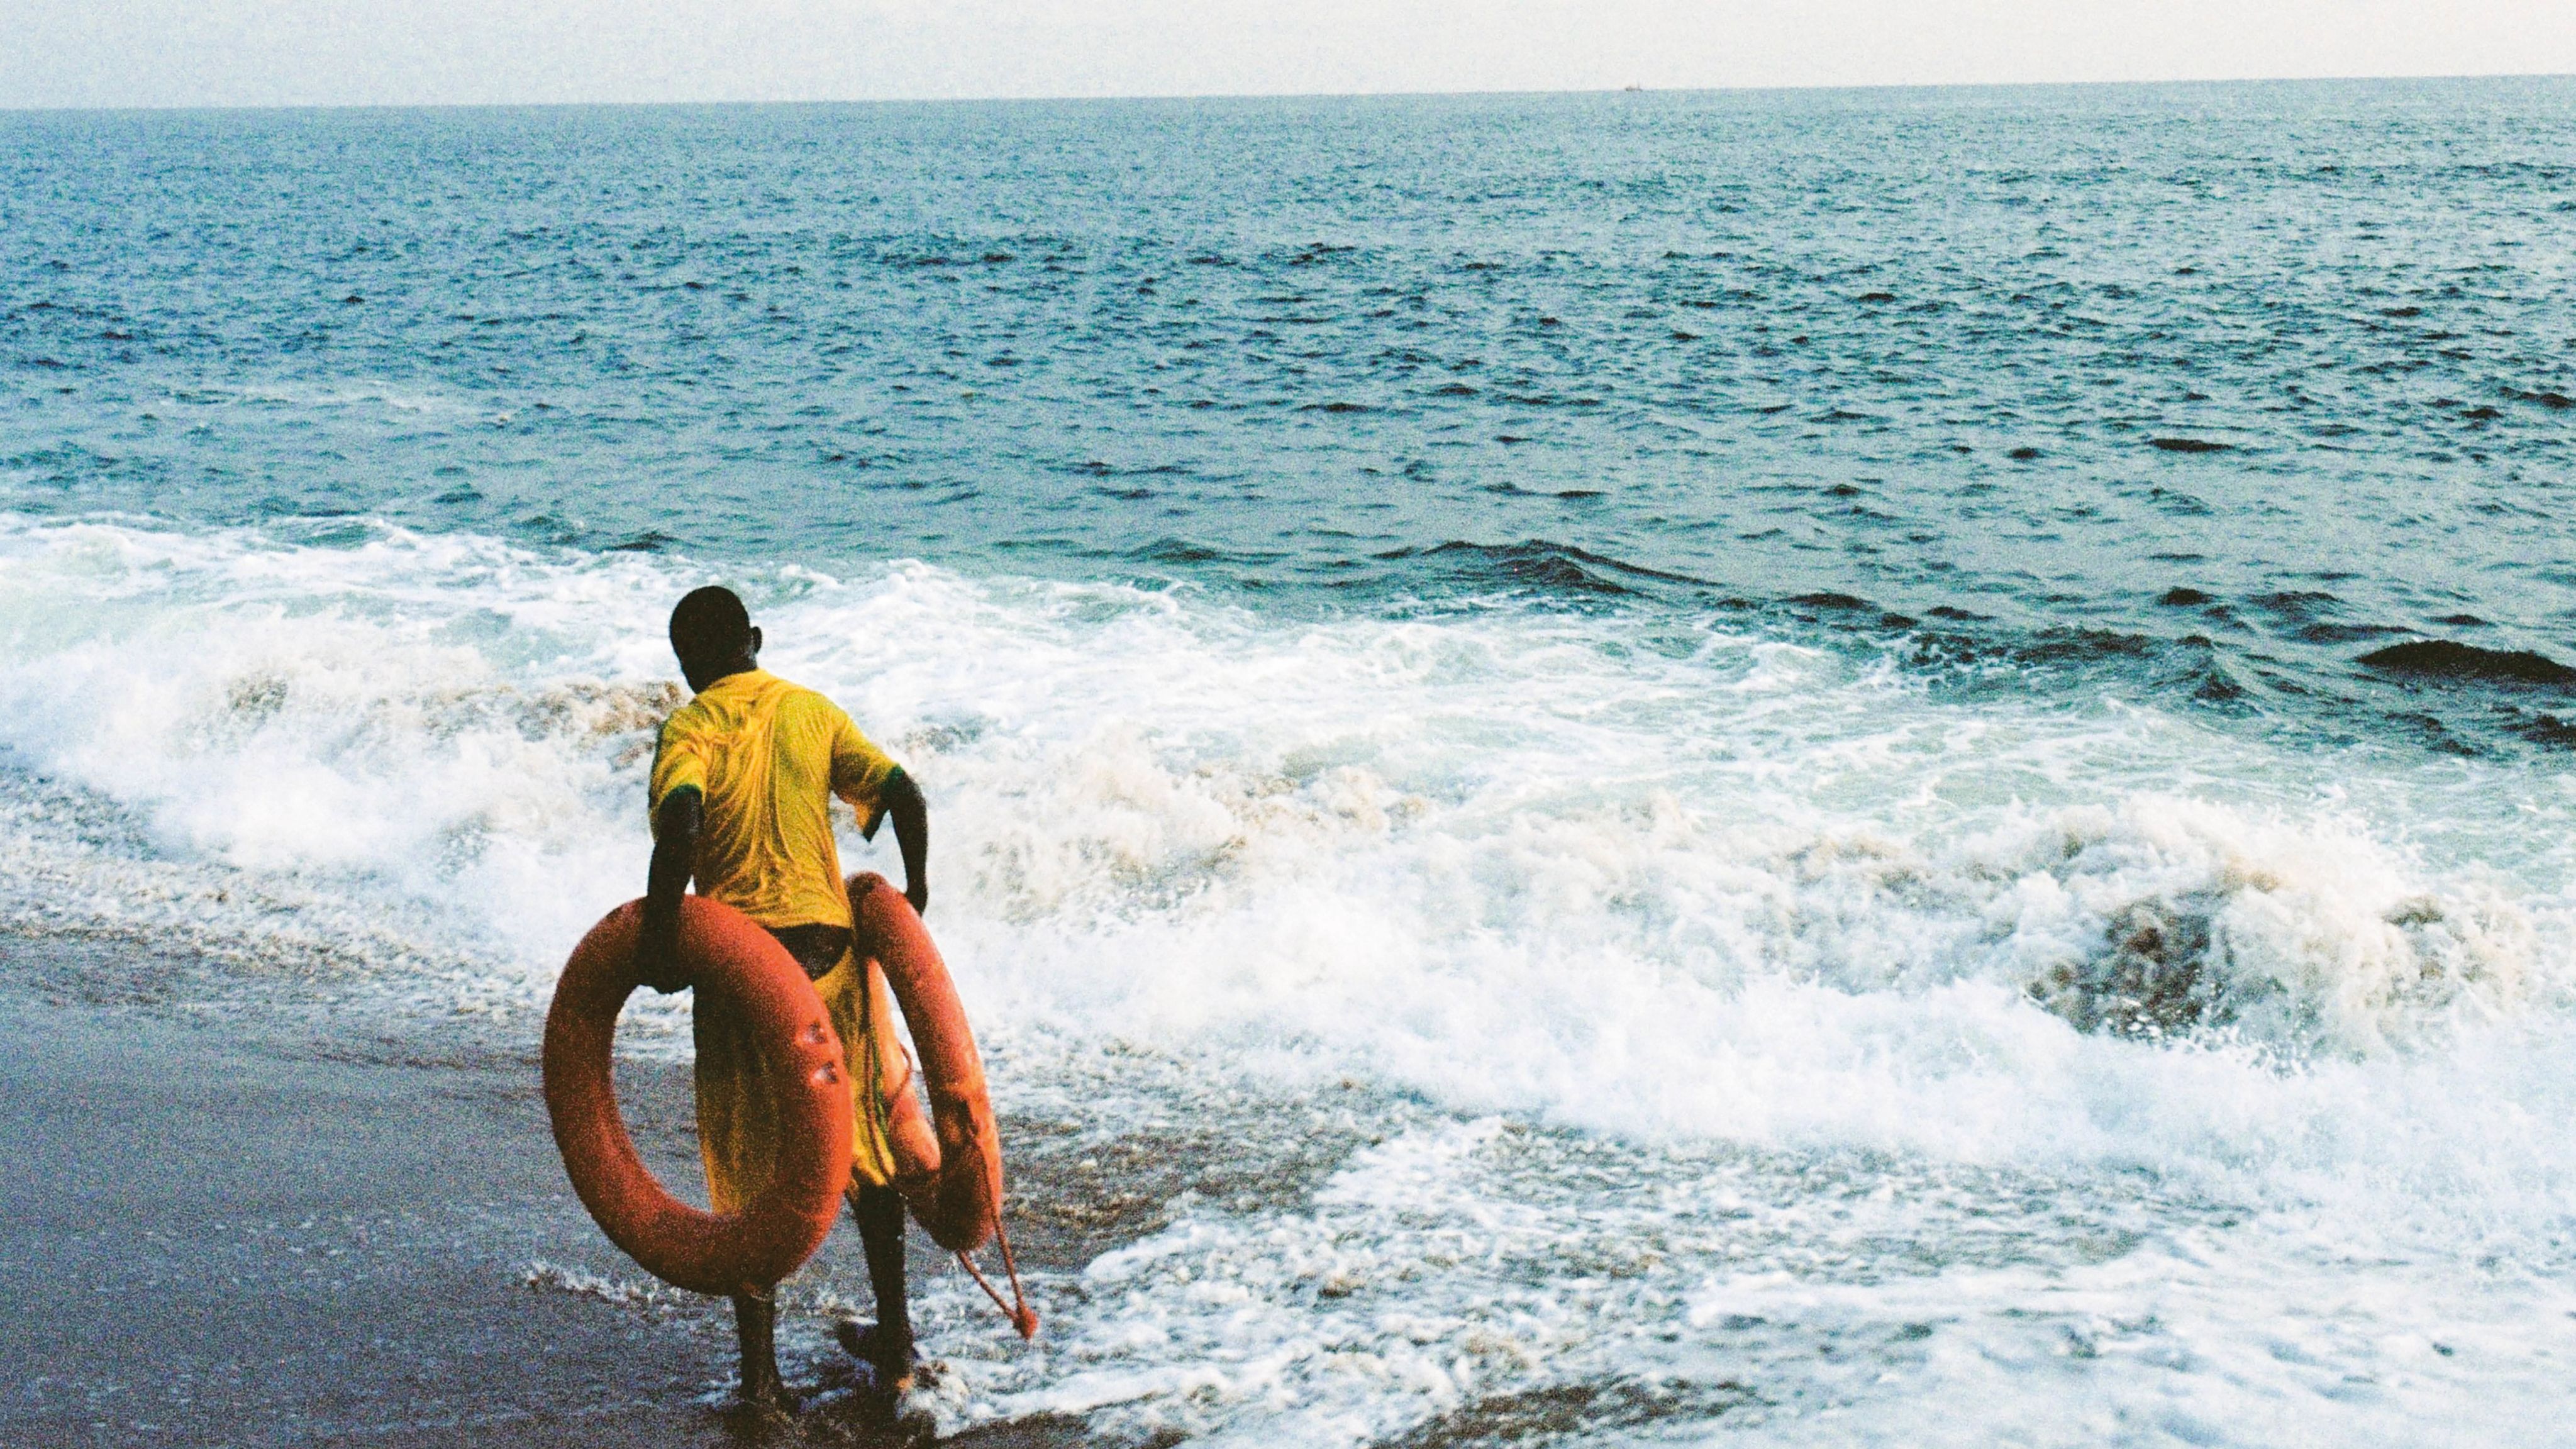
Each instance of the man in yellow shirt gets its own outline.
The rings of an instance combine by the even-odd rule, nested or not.
[[[852,955],[853,926],[829,814],[835,794],[856,809],[866,838],[891,817],[914,911],[927,909],[927,812],[918,786],[829,700],[759,669],[762,636],[733,592],[709,586],[684,596],[670,617],[670,639],[694,698],[662,726],[648,794],[655,839],[637,964],[642,981],[665,993],[685,987],[674,953],[680,898],[693,876],[699,893],[732,905],[771,932],[813,979],[849,1056],[855,1105],[851,1210],[860,1230],[879,1314],[874,1330],[844,1332],[843,1343],[872,1365],[877,1389],[890,1400],[909,1387],[914,1358],[904,1289],[904,1204],[894,1189],[883,1093],[902,1084],[899,1057],[890,1029],[892,1006],[879,971]],[[767,1182],[775,1161],[781,1124],[765,1090],[759,1043],[716,1000],[700,997],[694,1012],[699,1137],[713,1205],[719,1212],[740,1210]],[[773,1298],[748,1292],[734,1297],[745,1399],[778,1408],[794,1407],[775,1366]]]

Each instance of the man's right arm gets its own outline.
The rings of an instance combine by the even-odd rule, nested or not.
[[[636,963],[638,979],[659,992],[668,993],[688,987],[677,953],[680,902],[694,871],[696,845],[703,814],[702,793],[694,786],[682,786],[669,791],[653,814],[655,842],[649,871]]]

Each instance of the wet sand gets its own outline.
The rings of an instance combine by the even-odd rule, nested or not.
[[[257,1008],[179,1009],[156,986],[196,967],[114,946],[0,938],[0,1296],[0,1359],[13,1369],[0,1409],[0,1443],[14,1445],[728,1446],[745,1443],[890,1443],[846,1394],[781,1430],[725,1409],[734,1366],[729,1314],[719,1302],[671,1292],[648,1308],[529,1285],[532,1263],[630,1283],[643,1277],[593,1226],[563,1180],[539,1097],[533,1044],[450,1042],[430,1023],[401,1035],[335,1024],[326,1006],[264,1016]],[[620,1084],[640,1146],[674,1186],[694,1180],[685,1068],[620,1066]],[[1062,1446],[1080,1440],[1079,1426],[1040,1421],[984,1428],[955,1442]],[[1023,1255],[1045,1263],[1088,1251],[1093,1236],[1031,1222]],[[808,1347],[787,1354],[789,1378],[829,1386],[838,1367]],[[823,1250],[857,1259],[856,1233],[844,1229]],[[916,1232],[916,1271],[940,1261]]]

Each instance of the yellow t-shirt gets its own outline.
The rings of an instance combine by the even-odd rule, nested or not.
[[[829,817],[829,796],[837,795],[858,810],[864,829],[872,833],[882,808],[881,791],[897,768],[829,699],[758,669],[720,678],[669,717],[660,734],[648,792],[651,810],[681,786],[696,786],[704,798],[695,874],[698,892],[733,906],[764,926],[853,925]]]

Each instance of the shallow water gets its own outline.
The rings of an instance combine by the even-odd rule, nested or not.
[[[0,913],[15,931],[145,935],[223,964],[228,985],[529,1033],[568,942],[642,880],[641,762],[674,690],[658,624],[678,592],[720,578],[751,598],[777,671],[830,692],[927,783],[939,829],[933,919],[993,1050],[1006,1108],[1115,1171],[1124,1142],[1226,1160],[1081,1271],[1049,1272],[1045,1346],[1016,1351],[948,1284],[927,1309],[958,1376],[951,1421],[1071,1413],[1108,1435],[1427,1445],[1743,1435],[1760,1442],[2550,1442],[2576,1356],[2576,1043],[2564,485],[2576,368],[2567,292],[2576,84],[2488,84],[694,111],[21,117],[0,121],[1,408]],[[638,1007],[636,1050],[683,1051],[676,1005]]]

